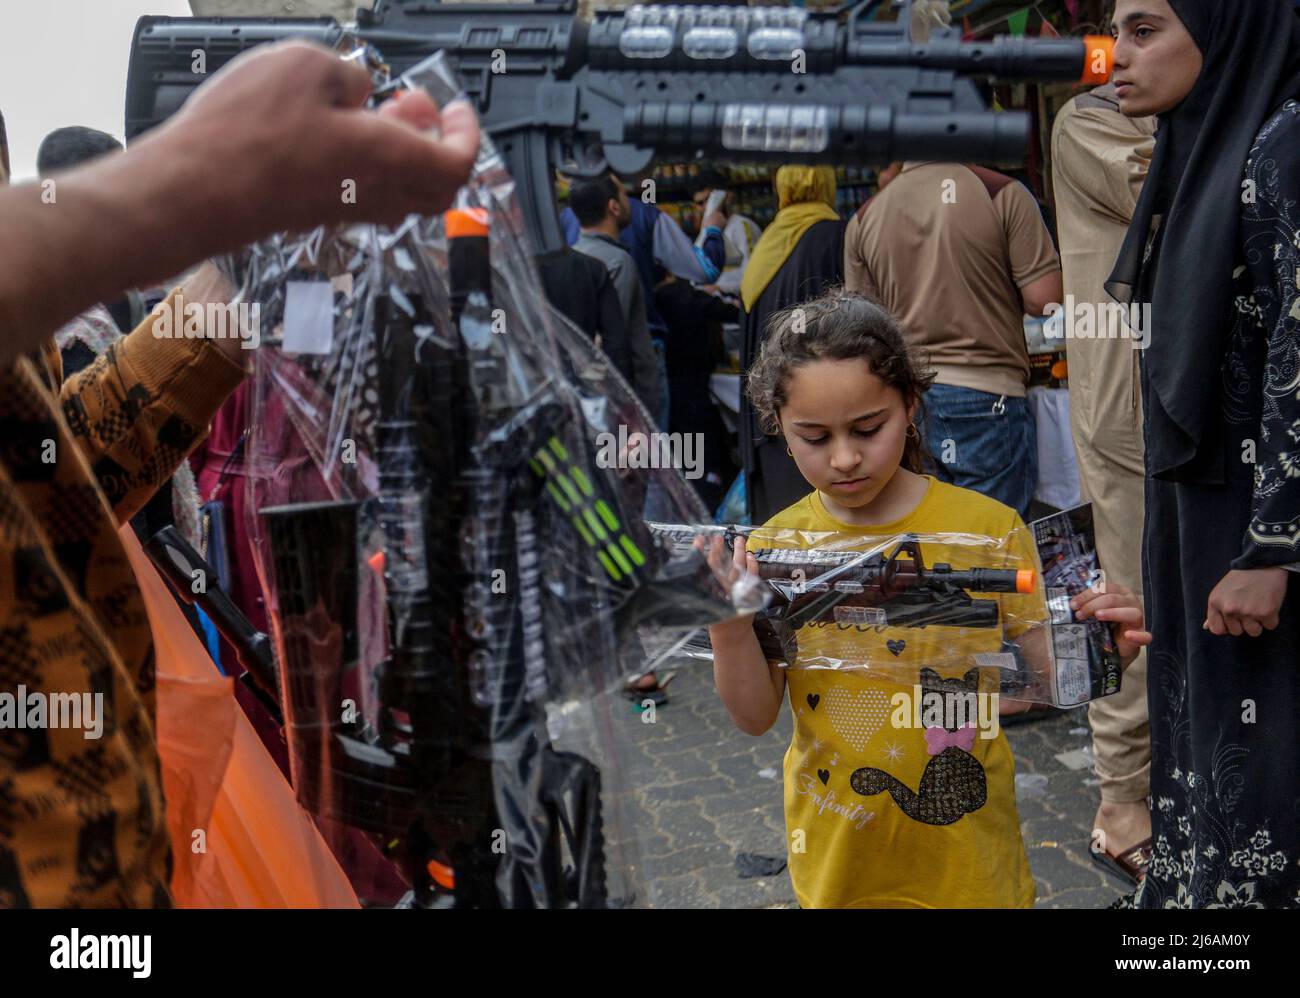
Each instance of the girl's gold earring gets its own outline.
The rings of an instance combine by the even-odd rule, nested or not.
[[[789,446],[787,446],[786,451],[787,455],[791,457],[793,457],[792,451],[791,450]]]
[[[918,431],[915,423],[913,421],[909,426],[906,436],[910,439],[915,439],[919,438],[919,431]]]

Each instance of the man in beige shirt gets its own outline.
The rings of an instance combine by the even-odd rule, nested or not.
[[[1154,151],[1154,118],[1130,119],[1121,114],[1112,84],[1075,97],[1057,114],[1052,137],[1055,194],[1068,318],[1082,309],[1097,317],[1111,300],[1104,288],[1123,242]],[[1091,330],[1108,334],[1102,338],[1066,337],[1071,389],[1071,421],[1083,494],[1093,505],[1099,559],[1106,578],[1142,592],[1141,555],[1144,500],[1144,469],[1138,347],[1142,337],[1093,321]],[[1149,857],[1151,823],[1147,803],[1151,755],[1146,692],[1147,658],[1144,650],[1125,673],[1121,692],[1093,703],[1089,710],[1102,801],[1094,823],[1093,855],[1116,864],[1131,878],[1139,877]]]
[[[863,205],[849,224],[845,237],[845,287],[880,300],[901,324],[911,344],[926,353],[937,380],[927,396],[928,422],[923,429],[941,479],[988,495],[1026,515],[1037,478],[1037,444],[1033,417],[1025,397],[1030,365],[1023,331],[1023,314],[1041,315],[1061,297],[1060,261],[1032,194],[1012,178],[978,167],[947,163],[905,163],[891,183]]]

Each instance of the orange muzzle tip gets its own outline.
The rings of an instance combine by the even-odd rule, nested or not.
[[[1084,36],[1085,60],[1080,82],[1091,84],[1102,84],[1108,81],[1112,73],[1115,42],[1113,38],[1107,35]]]
[[[485,238],[488,234],[488,211],[483,208],[469,208],[448,211],[445,215],[446,234],[449,239],[478,236]]]
[[[1016,577],[1016,592],[1024,594],[1032,593],[1035,591],[1036,577],[1036,573],[1031,570],[1017,570]]]
[[[427,869],[435,883],[447,890],[454,891],[455,885],[455,877],[453,868],[430,859],[427,864]]]

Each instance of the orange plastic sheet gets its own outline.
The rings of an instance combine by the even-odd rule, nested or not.
[[[157,674],[157,736],[174,862],[172,889],[176,905],[188,908],[359,908],[347,878],[236,702],[231,678],[220,675],[129,527],[118,531],[130,557],[146,606],[155,643]]]

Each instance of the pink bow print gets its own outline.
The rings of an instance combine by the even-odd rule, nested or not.
[[[941,727],[925,728],[925,737],[928,754],[932,756],[938,755],[949,747],[956,747],[968,752],[973,748],[976,730],[975,725],[968,725],[955,731],[949,731]]]

